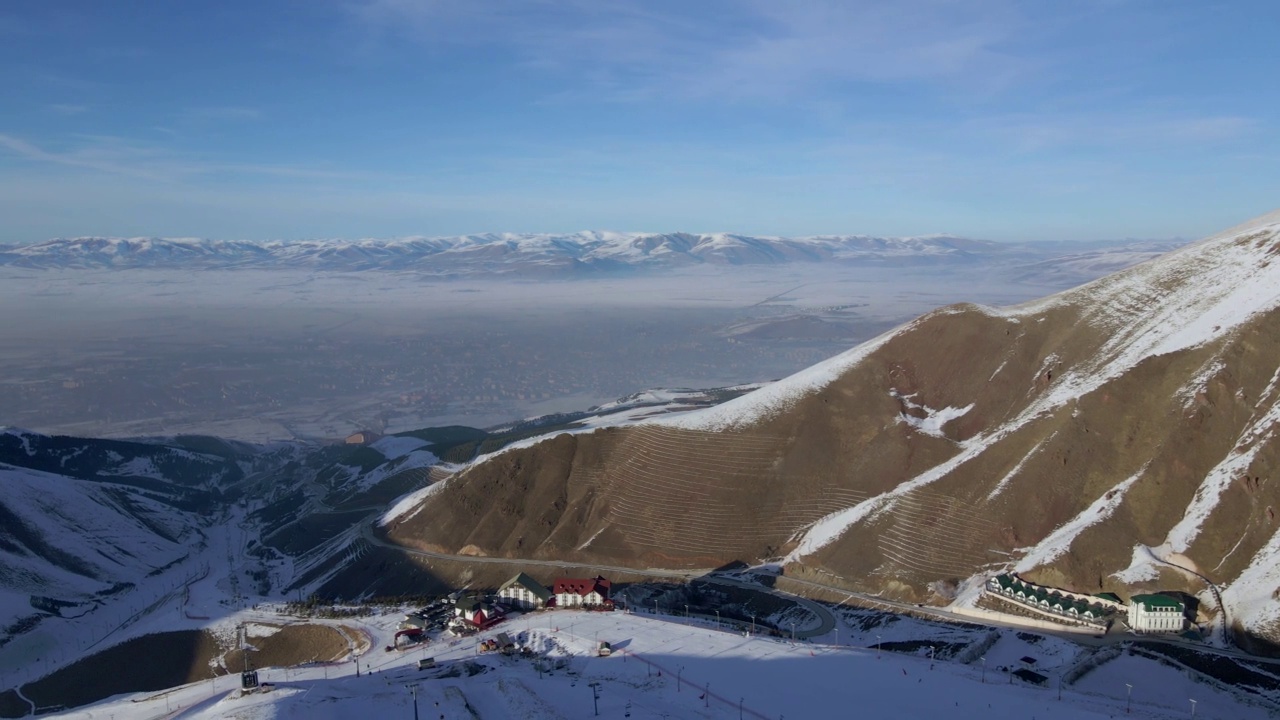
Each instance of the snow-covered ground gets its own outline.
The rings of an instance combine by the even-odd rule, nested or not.
[[[1061,640],[1036,639],[1031,646],[1048,681],[1044,687],[1030,686],[998,669],[1015,665],[1028,650],[1028,641],[1008,631],[971,663],[930,661],[926,651],[911,656],[867,647],[805,644],[716,629],[674,617],[555,610],[516,618],[472,639],[433,639],[425,648],[384,653],[400,615],[394,614],[341,622],[359,626],[374,639],[374,649],[359,658],[360,677],[353,661],[295,669],[265,668],[259,678],[272,685],[270,692],[240,696],[237,677],[194,683],[169,692],[122,696],[66,714],[78,718],[296,718],[411,717],[414,691],[422,718],[595,718],[593,692],[597,693],[600,717],[734,718],[829,717],[1063,718],[1112,717],[1124,714],[1130,684],[1133,717],[1162,718],[1190,715],[1190,698],[1197,701],[1197,718],[1265,718],[1269,711],[1185,676],[1182,672],[1137,656],[1121,656],[1058,691],[1058,677],[1070,669],[1077,649]],[[542,673],[532,660],[477,653],[479,640],[504,632],[546,654]],[[613,657],[596,658],[594,650],[602,639],[615,648]],[[418,671],[417,661],[433,656],[437,668]],[[236,621],[262,620],[263,613],[244,612]]]

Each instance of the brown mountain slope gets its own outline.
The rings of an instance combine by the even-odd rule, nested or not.
[[[1280,213],[1221,234],[1147,264],[1027,306],[1000,311],[971,306],[946,307],[806,372],[716,408],[663,422],[561,436],[505,452],[468,468],[427,499],[421,511],[389,528],[390,538],[410,546],[501,556],[577,560],[644,567],[710,567],[732,560],[784,558],[793,568],[848,587],[936,602],[1000,569],[1013,568],[1046,582],[1089,592],[1157,587],[1202,592],[1203,582],[1151,561],[1151,554],[1194,568],[1224,587],[1230,618],[1262,638],[1280,639],[1280,605],[1270,597],[1280,584],[1279,487],[1272,481],[1280,401],[1280,254]]]

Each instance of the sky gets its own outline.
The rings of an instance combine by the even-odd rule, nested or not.
[[[0,17],[0,243],[25,243],[66,236],[190,236],[252,240],[588,230],[907,235],[942,233],[1010,241],[1199,237],[1280,207],[1279,3],[1263,1],[1044,0],[680,0],[224,0],[215,3],[6,0]]]

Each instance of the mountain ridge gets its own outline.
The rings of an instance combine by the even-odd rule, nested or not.
[[[444,237],[415,236],[391,239],[278,241],[260,242],[190,238],[123,238],[101,237],[58,238],[28,245],[0,247],[0,267],[39,269],[112,269],[173,268],[214,270],[296,268],[331,271],[411,271],[444,276],[525,271],[572,275],[587,272],[619,272],[711,265],[765,265],[798,262],[821,262],[898,266],[975,263],[983,260],[1032,264],[1063,255],[1079,255],[1084,263],[1098,254],[1120,253],[1111,262],[1133,262],[1119,257],[1135,253],[1145,258],[1176,246],[1180,241],[1129,241],[1105,244],[1009,244],[944,235],[881,237],[862,235],[821,235],[790,238],[722,233],[625,233],[595,231],[561,235],[498,233]]]
[[[1012,308],[944,307],[810,369],[714,408],[634,426],[550,438],[469,466],[426,500],[418,519],[389,527],[389,538],[402,544],[500,556],[570,557],[654,567],[706,566],[729,561],[783,561],[792,572],[891,597],[944,604],[972,602],[984,576],[996,569],[1015,569],[1046,583],[1088,592],[1169,589],[1199,594],[1206,612],[1228,620],[1243,643],[1280,643],[1280,537],[1275,518],[1280,489],[1270,476],[1280,459],[1280,368],[1280,214],[1273,213],[1088,285]],[[1200,580],[1145,559],[1149,551],[1212,578],[1222,591],[1226,614]]]

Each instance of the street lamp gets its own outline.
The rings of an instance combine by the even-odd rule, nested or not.
[[[752,613],[751,617],[752,621],[752,627],[751,631],[752,635],[756,635],[756,615]]]
[[[690,605],[686,604],[684,605],[686,612],[686,624],[689,624],[689,620],[690,616],[689,611],[689,606]]]
[[[678,673],[677,677],[678,683],[678,692],[682,691],[681,690],[682,684],[682,673],[685,666],[680,666],[678,669]]]
[[[721,626],[721,622],[720,611],[716,608],[715,612],[717,619],[717,628],[718,630]]]
[[[1126,714],[1130,713],[1131,705],[1131,700],[1132,684],[1126,683],[1127,692],[1126,701]]]
[[[877,634],[876,636],[877,640],[877,646],[876,644],[877,653],[876,658],[880,660],[881,654],[881,648],[882,642],[881,635]]]
[[[599,690],[600,682],[593,682],[588,685],[592,688],[593,696],[594,713],[597,717],[599,715],[598,708]]]
[[[1189,699],[1191,706],[1191,717],[1194,718],[1196,713],[1197,700],[1193,699]]]
[[[982,670],[981,683],[985,683],[985,676],[986,660],[985,656],[981,656],[982,666]]]
[[[930,646],[930,670],[934,669],[935,650],[935,646]]]

